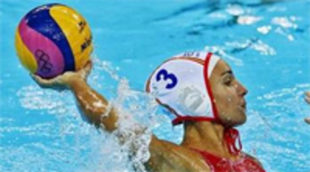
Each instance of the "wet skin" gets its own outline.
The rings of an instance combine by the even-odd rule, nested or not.
[[[246,88],[236,79],[231,69],[227,63],[222,60],[220,60],[217,64],[211,76],[210,81],[214,98],[215,98],[215,102],[221,122],[227,127],[231,127],[239,125],[245,123],[246,119],[246,102],[244,97],[248,92]]]

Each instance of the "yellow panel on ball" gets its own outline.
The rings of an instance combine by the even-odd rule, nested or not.
[[[31,73],[35,73],[37,70],[38,66],[34,56],[33,55],[25,45],[22,40],[20,36],[19,32],[16,32],[15,39],[15,45],[17,52],[19,58],[23,66],[29,70],[30,70]]]
[[[50,14],[62,30],[66,37],[68,41],[72,51],[75,61],[75,69],[78,70],[82,68],[89,59],[91,53],[93,49],[92,42],[92,37],[90,29],[85,19],[73,9],[65,6],[59,5],[54,5],[50,10]]]

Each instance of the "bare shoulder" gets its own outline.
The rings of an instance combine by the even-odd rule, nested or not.
[[[148,163],[147,162],[148,167],[152,169],[154,171],[160,171],[171,172],[175,171],[180,172],[202,171],[206,172],[210,171],[209,167],[205,162],[200,155],[193,151],[185,147],[166,141],[158,139],[157,137],[153,135],[152,138],[150,145],[150,149],[151,157]]]

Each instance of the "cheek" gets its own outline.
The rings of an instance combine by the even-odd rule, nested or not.
[[[222,90],[220,96],[219,94],[218,98],[220,102],[219,103],[224,105],[227,106],[232,104],[236,101],[235,98],[234,94],[233,89],[227,88]]]
[[[227,114],[231,114],[231,113],[234,109],[233,102],[233,98],[229,96],[226,96],[225,99],[224,97],[218,107],[220,108],[219,110],[220,114],[224,114],[223,115]]]
[[[232,89],[230,89],[226,88],[221,91],[221,94],[218,94],[215,96],[216,100],[216,107],[217,107],[220,114],[224,114],[231,113],[233,110],[234,112],[236,101],[236,96],[234,96],[234,93]]]
[[[224,101],[226,105],[231,105],[234,101],[232,96],[226,96],[226,98],[224,98]]]

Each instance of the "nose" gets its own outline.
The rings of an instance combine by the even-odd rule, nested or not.
[[[242,96],[242,97],[246,95],[248,92],[248,91],[238,80],[237,85],[237,89],[238,95]]]

